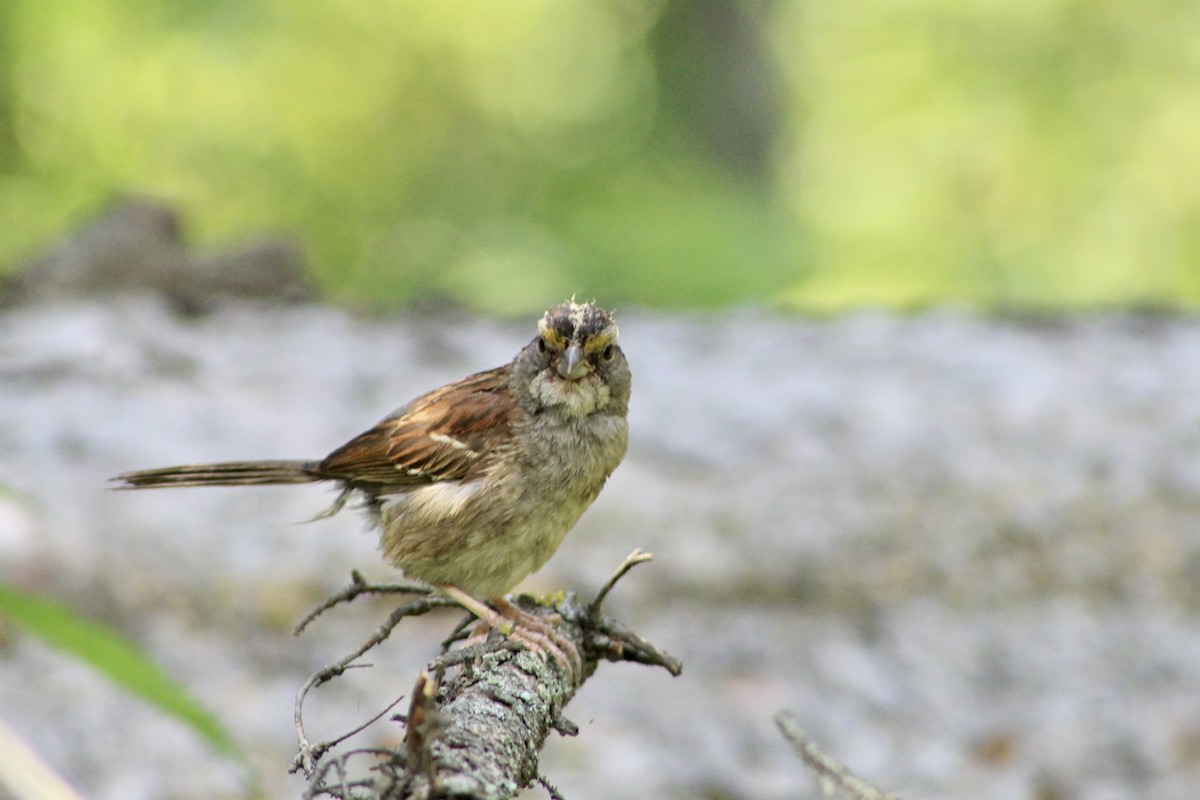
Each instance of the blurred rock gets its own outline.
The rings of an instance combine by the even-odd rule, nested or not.
[[[233,297],[285,304],[314,300],[316,292],[308,278],[303,253],[294,241],[281,237],[239,243],[217,252],[193,251],[185,245],[179,213],[162,201],[146,198],[129,198],[115,202],[78,230],[64,237],[44,254],[17,269],[0,290],[0,307],[33,304],[74,297],[89,298],[126,293],[159,293],[183,313],[206,313],[221,299]]]
[[[0,300],[6,305],[39,303],[70,297],[88,297],[135,289],[162,291],[187,274],[189,264],[182,239],[180,218],[176,212],[163,204],[147,199],[132,199],[119,202],[105,210],[97,218],[55,244],[44,254],[18,269],[5,285]]]
[[[283,238],[261,238],[236,245],[227,249],[199,254],[191,271],[193,300],[202,304],[217,297],[261,298],[284,304],[307,302],[315,299],[315,291],[306,276],[306,262],[297,242]]]

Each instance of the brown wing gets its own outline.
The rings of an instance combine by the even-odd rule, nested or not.
[[[508,439],[513,425],[524,413],[508,388],[509,367],[502,367],[474,375],[419,397],[396,413],[331,453],[317,467],[320,477],[340,479],[357,486],[382,493],[444,480],[461,480],[485,467],[498,447]]]

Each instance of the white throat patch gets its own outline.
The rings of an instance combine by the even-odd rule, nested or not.
[[[570,381],[559,378],[553,371],[544,371],[533,378],[530,384],[531,395],[545,408],[560,408],[570,417],[580,418],[593,414],[608,402],[610,394],[608,386],[592,374],[577,381]]]

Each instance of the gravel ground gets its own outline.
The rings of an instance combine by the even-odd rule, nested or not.
[[[1129,798],[1195,800],[1200,785],[1200,320],[1111,315],[1049,321],[991,320],[949,311],[907,318],[873,313],[813,322],[748,311],[716,316],[662,316],[630,311],[618,316],[635,379],[630,456],[556,557],[525,588],[594,591],[633,546],[657,553],[614,592],[609,609],[686,662],[682,678],[630,665],[604,665],[567,711],[582,734],[549,743],[542,770],[569,798],[792,798],[810,791],[811,781],[773,727],[772,714],[788,707],[828,750],[880,785],[909,798]],[[320,456],[422,390],[507,360],[533,334],[532,320],[506,324],[444,313],[366,320],[324,307],[265,308],[230,303],[201,318],[178,318],[152,298],[27,307],[0,314],[0,483],[13,491],[0,497],[0,580],[62,600],[124,631],[225,721],[251,762],[248,771],[213,752],[186,729],[16,629],[0,627],[0,716],[90,798],[296,797],[303,783],[291,775],[293,692],[310,672],[352,648],[389,610],[383,601],[343,609],[297,639],[288,630],[301,614],[360,567],[369,578],[390,578],[362,521],[350,513],[305,525],[332,497],[317,487],[117,493],[104,491],[105,478],[122,470],[200,460]],[[351,727],[404,692],[458,615],[449,612],[410,623],[362,669],[318,690],[308,721],[318,737]],[[398,732],[384,723],[360,736],[361,743],[395,743]]]

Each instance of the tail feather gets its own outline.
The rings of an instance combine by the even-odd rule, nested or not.
[[[272,461],[247,461],[175,466],[121,473],[110,480],[122,483],[114,488],[123,490],[149,488],[183,487],[271,485],[307,483],[324,479],[317,472],[318,462],[298,460],[276,460]]]

